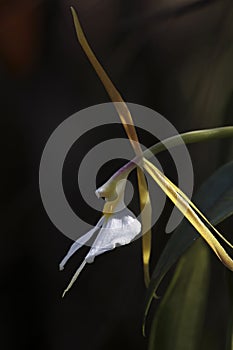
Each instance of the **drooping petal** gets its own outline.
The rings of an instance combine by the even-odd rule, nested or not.
[[[100,229],[104,221],[104,216],[102,216],[100,220],[98,222],[95,227],[79,238],[73,243],[68,252],[61,262],[59,266],[59,269],[62,270],[64,269],[64,266],[66,263],[74,253],[86,243],[93,235],[98,229]]]
[[[89,263],[93,262],[95,257],[105,252],[113,249],[117,246],[129,244],[141,231],[141,226],[140,222],[136,219],[135,215],[128,209],[124,208],[125,209],[112,215],[106,218],[104,223],[98,235],[85,259],[85,261]]]
[[[125,208],[121,211],[108,216],[106,214],[101,218],[96,227],[91,230],[74,243],[67,255],[63,260],[61,264],[63,266],[72,254],[84,244],[89,239],[90,239],[94,232],[102,225],[102,227],[89,252],[82,263],[76,271],[70,282],[68,286],[63,293],[63,297],[72,286],[83,269],[87,263],[92,263],[95,257],[105,252],[113,249],[119,245],[125,245],[131,242],[141,231],[141,226],[140,222],[136,218],[135,216],[129,209]],[[78,241],[78,246],[76,249],[75,245]],[[82,245],[79,244],[82,238]],[[72,250],[73,245],[74,249]]]
[[[64,291],[62,295],[62,299],[64,297],[66,293],[67,293],[74,283],[85,266],[86,264],[86,262],[85,259],[76,271],[71,280],[69,284],[65,290]]]

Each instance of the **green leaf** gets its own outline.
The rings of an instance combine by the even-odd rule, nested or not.
[[[233,162],[230,162],[217,170],[201,187],[197,194],[194,196],[193,201],[198,208],[205,214],[212,224],[216,225],[228,217],[233,213]],[[200,237],[193,227],[185,220],[184,220],[172,235],[164,249],[156,266],[152,275],[146,298],[146,305],[143,326],[143,331],[145,334],[145,321],[153,298],[163,278],[173,265],[188,248],[193,244],[196,239]]]
[[[166,350],[195,350],[199,349],[202,335],[205,312],[205,307],[208,294],[210,267],[209,250],[206,245],[202,240],[197,240],[195,244],[182,257],[177,265],[175,273],[156,313],[151,328],[149,343],[149,350],[161,349]]]

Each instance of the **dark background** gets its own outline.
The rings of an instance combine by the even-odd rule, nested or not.
[[[233,5],[231,0],[214,1],[176,0],[127,0],[81,0],[77,1],[53,0],[42,1],[26,0],[0,0],[1,141],[1,187],[2,211],[0,243],[1,271],[0,324],[2,349],[87,349],[146,349],[147,341],[141,334],[141,322],[143,313],[145,292],[143,282],[140,240],[97,258],[93,265],[88,266],[65,299],[61,299],[62,291],[86,252],[86,248],[74,257],[64,273],[59,273],[58,265],[71,242],[54,227],[44,210],[39,194],[38,173],[40,158],[46,142],[52,132],[59,124],[73,113],[83,108],[109,100],[102,86],[77,42],[69,9],[70,5],[76,6],[89,41],[114,82],[126,100],[153,108],[167,118],[181,132],[191,130],[232,124],[233,89]],[[222,349],[226,325],[227,297],[224,293],[223,270],[213,256],[213,274],[210,302],[217,303],[218,308],[213,310],[212,303],[208,308],[209,316],[205,331],[213,349]],[[195,176],[195,188],[219,166],[232,158],[232,146],[229,141],[211,142],[199,145],[189,147],[193,161]],[[153,265],[157,259],[166,238],[163,234],[165,218],[157,224]],[[74,176],[71,159],[65,178],[68,196],[78,198],[72,180]],[[76,198],[75,209],[85,215],[84,209]],[[232,220],[223,227],[228,232],[232,231]],[[169,173],[170,167],[164,155],[164,169]],[[88,138],[79,151],[85,153]]]

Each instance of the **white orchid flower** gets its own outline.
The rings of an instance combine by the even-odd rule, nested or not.
[[[126,182],[126,180],[120,180],[116,186],[117,197],[113,200],[107,200],[103,210],[103,215],[96,225],[95,227],[79,238],[73,243],[68,252],[60,264],[60,270],[63,270],[66,263],[76,251],[87,243],[98,230],[99,232],[83,262],[77,270],[74,275],[68,286],[63,293],[63,297],[71,287],[87,263],[92,263],[96,256],[113,249],[118,246],[129,244],[141,231],[141,224],[130,210],[124,205],[124,193]],[[102,190],[96,190],[96,194],[99,198]]]

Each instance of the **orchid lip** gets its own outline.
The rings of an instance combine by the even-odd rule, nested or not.
[[[141,232],[141,225],[135,216],[129,209],[125,207],[122,211],[114,212],[109,216],[104,214],[98,222],[95,227],[94,227],[84,235],[79,238],[73,243],[68,252],[60,264],[60,270],[63,270],[66,263],[72,257],[74,253],[86,244],[93,236],[96,231],[99,231],[96,238],[91,246],[90,250],[84,259],[83,263],[80,265],[63,294],[63,297],[71,287],[83,269],[86,263],[91,263],[94,261],[95,257],[105,252],[112,250],[116,247],[128,244],[134,240]]]

